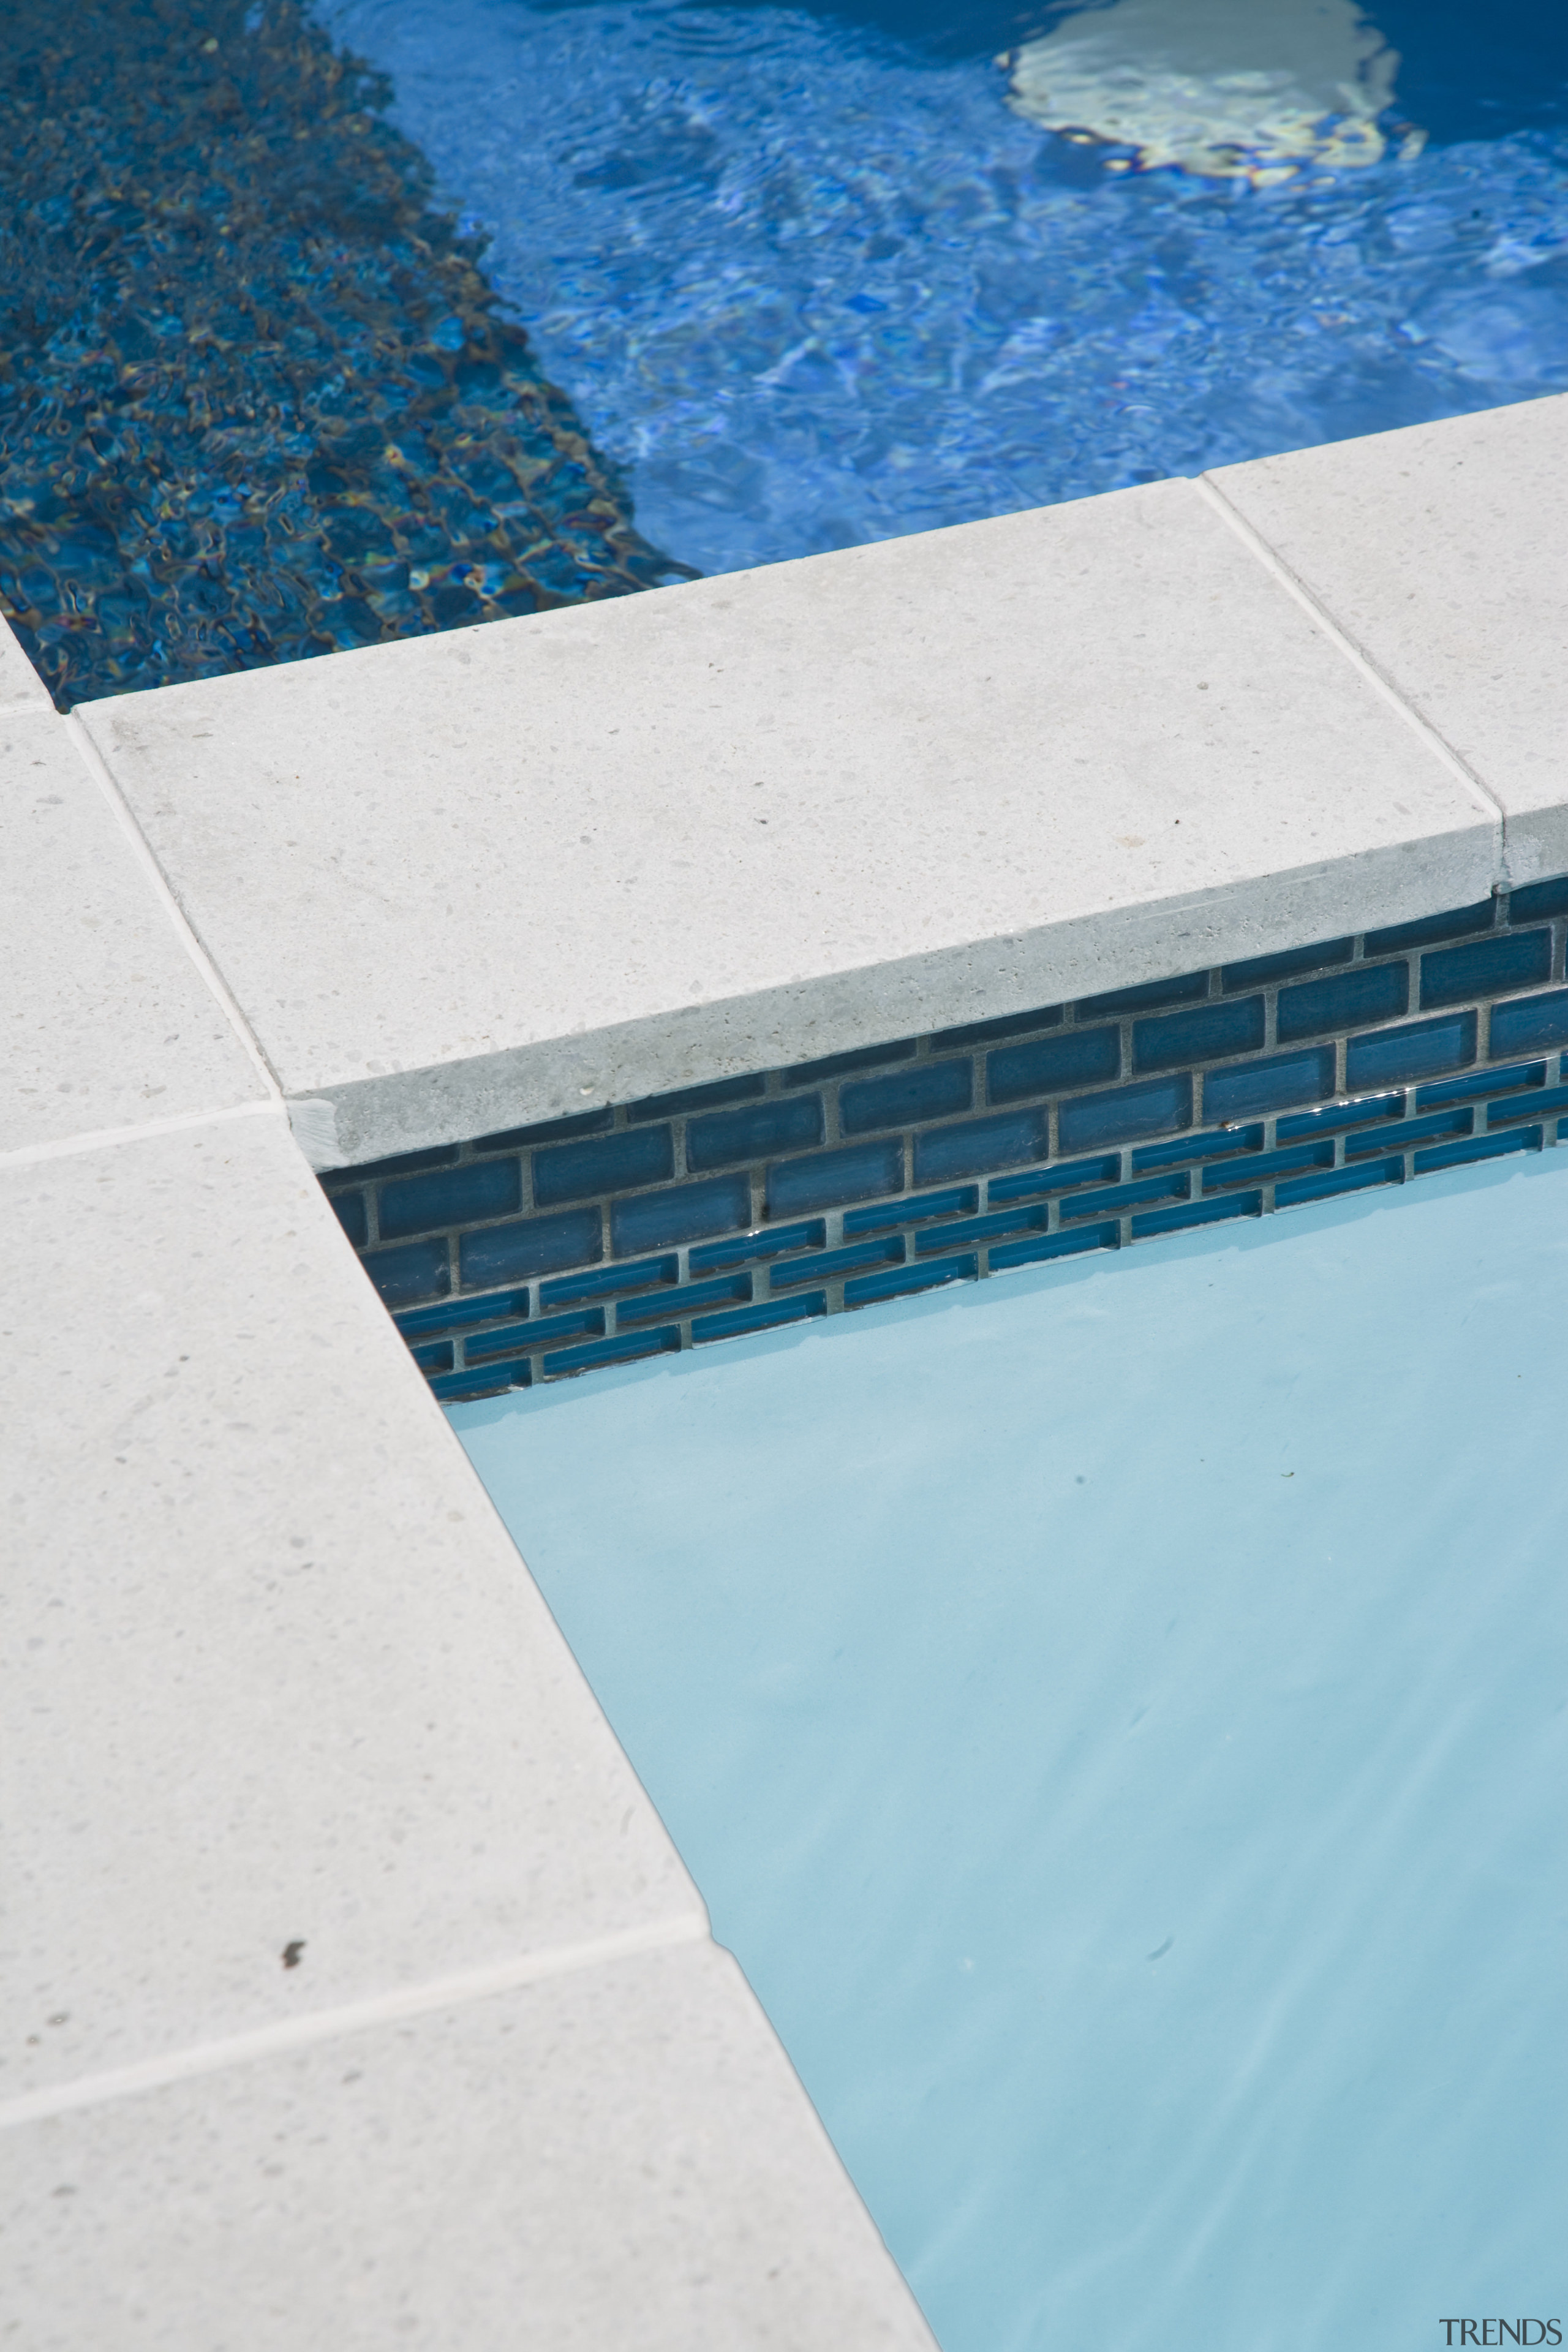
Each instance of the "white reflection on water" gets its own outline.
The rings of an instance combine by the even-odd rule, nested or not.
[[[1013,57],[1013,101],[1018,111],[1049,127],[1132,148],[1139,167],[1176,166],[1206,177],[1276,184],[1305,167],[1363,167],[1382,160],[1388,142],[1376,119],[1394,103],[1397,56],[1351,0],[1118,0],[1114,5],[1075,14]],[[1421,133],[1410,130],[1399,142],[1405,157],[1420,152]]]

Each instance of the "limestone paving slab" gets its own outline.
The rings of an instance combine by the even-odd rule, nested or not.
[[[177,1115],[268,1099],[266,1085],[177,934],[174,925],[47,696],[42,708],[0,708],[0,1152]],[[6,647],[0,641],[0,685]]]
[[[7,1259],[0,1370],[11,1659],[0,1780],[5,1855],[0,1870],[0,2099],[431,1979],[665,1919],[703,1917],[700,1903],[492,1508],[355,1260],[281,1118],[272,1113],[0,1169]]]
[[[489,2000],[0,2134],[5,2305],[29,2351],[210,2352],[223,2345],[255,2352],[384,2352],[395,2343],[477,2352],[936,2352],[931,2338],[732,1959],[708,1944],[593,1969]]]
[[[1362,674],[1194,484],[1171,483],[572,610],[84,706],[81,715],[289,1097],[318,1104],[300,1122],[317,1165],[340,1164],[1159,977],[1483,898],[1498,873],[1497,811]]]
[[[1211,479],[1402,695],[1431,723],[1504,808],[1509,878],[1517,883],[1568,869],[1568,394],[1224,468]]]
[[[23,710],[53,715],[54,704],[43,682],[28,660],[10,626],[0,617],[0,715]]]

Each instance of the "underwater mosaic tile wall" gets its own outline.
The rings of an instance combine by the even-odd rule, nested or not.
[[[543,380],[522,331],[499,315],[474,243],[431,206],[431,171],[418,150],[384,119],[387,84],[334,48],[293,0],[10,0],[0,46],[0,608],[63,709],[73,702],[629,591],[690,574],[639,538],[619,476],[595,452],[564,395]]]
[[[1567,877],[1420,920],[1120,992],[329,1173],[321,1179],[340,1219],[439,1398],[472,1398],[1073,1254],[1110,1247],[1568,1139]]]

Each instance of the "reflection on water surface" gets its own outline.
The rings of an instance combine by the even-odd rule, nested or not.
[[[1234,7],[1229,0],[1122,0],[1097,12],[1033,10],[1012,0],[842,0],[822,8],[661,0],[319,0],[323,18],[393,75],[396,110],[474,227],[492,237],[486,263],[602,444],[626,468],[644,531],[690,563],[715,571],[972,519],[1541,394],[1568,383],[1568,10],[1380,0],[1369,24],[1344,0]],[[1108,58],[1100,98],[1128,103],[1121,74],[1150,66],[1122,26],[1161,37],[1164,96],[1205,80],[1211,103],[1239,104],[1236,76],[1295,91],[1270,136],[1310,137],[1310,152],[1264,159],[1267,106],[1222,173],[1140,162],[1180,135],[1191,163],[1218,163],[1236,121],[1112,119],[1054,130],[1021,112],[1042,60]]]

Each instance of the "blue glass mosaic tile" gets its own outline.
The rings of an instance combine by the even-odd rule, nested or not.
[[[1000,1114],[935,1129],[916,1137],[914,1146],[914,1176],[917,1183],[985,1172],[989,1170],[1044,1160],[1048,1154],[1048,1112],[1042,1107]]]
[[[748,1076],[700,1086],[645,1099],[627,1108],[627,1121],[639,1124],[653,1119],[670,1118],[762,1097],[765,1091],[765,1080],[761,1076]]]
[[[692,1274],[769,1258],[795,1250],[822,1247],[826,1241],[826,1225],[822,1220],[811,1220],[791,1225],[753,1230],[731,1240],[690,1250],[688,1262]]]
[[[464,1289],[483,1289],[597,1261],[602,1255],[601,1217],[597,1204],[556,1215],[522,1220],[515,1223],[490,1227],[462,1236],[459,1246],[460,1279]]]
[[[545,1373],[555,1375],[583,1371],[597,1367],[631,1360],[653,1353],[676,1351],[679,1346],[679,1327],[668,1327],[591,1343],[546,1356],[542,1360]]]
[[[1427,943],[1457,938],[1492,928],[1498,901],[1490,898],[1477,903],[1425,919],[1367,933],[1363,940],[1365,958],[1403,951]]]
[[[978,1258],[973,1253],[925,1263],[865,1277],[845,1284],[845,1300],[847,1307],[867,1304],[963,1279],[975,1279],[978,1276]]]
[[[1169,981],[1154,982],[1080,1000],[1077,1009],[1080,1016],[1119,1015],[1163,1006],[1192,1003],[1205,997],[1208,992],[1207,972],[1197,972]]]
[[[795,1259],[773,1263],[770,1271],[771,1288],[775,1292],[806,1282],[833,1279],[841,1275],[874,1265],[903,1262],[906,1249],[902,1238],[893,1237],[861,1243]]]
[[[367,1213],[363,1195],[356,1192],[327,1196],[346,1235],[355,1247],[363,1249],[368,1242]]]
[[[1304,1204],[1351,1191],[1404,1181],[1404,1160],[1395,1157],[1369,1161],[1320,1175],[1298,1179],[1276,1185],[1276,1206],[1282,1208]]]
[[[879,1047],[859,1049],[828,1056],[784,1073],[783,1083],[787,1088],[823,1082],[852,1072],[912,1058],[916,1052],[916,1041],[910,1039]]]
[[[1078,1097],[1063,1103],[1058,1109],[1058,1135],[1062,1150],[1072,1151],[1156,1135],[1164,1130],[1189,1127],[1193,1117],[1193,1081],[1184,1074],[1132,1085],[1107,1093]]]
[[[692,1339],[696,1345],[737,1336],[826,1314],[826,1293],[815,1292],[778,1300],[770,1300],[743,1309],[698,1318],[691,1325]]]
[[[1409,971],[1404,962],[1379,966],[1359,966],[1330,977],[1280,989],[1278,1003],[1277,1034],[1281,1044],[1367,1022],[1402,1014],[1408,1009]]]
[[[544,1309],[595,1298],[622,1295],[656,1286],[671,1286],[679,1281],[679,1257],[671,1254],[630,1263],[616,1263],[541,1284],[540,1305]]]
[[[431,1381],[432,1393],[444,1402],[457,1402],[500,1393],[508,1390],[526,1387],[531,1384],[531,1365],[526,1358],[518,1360],[438,1377]]]
[[[1179,1207],[1134,1217],[1131,1227],[1135,1240],[1168,1234],[1235,1217],[1258,1215],[1262,1213],[1262,1195],[1258,1191],[1226,1194]]]
[[[1474,1062],[1476,1055],[1477,1015],[1472,1011],[1436,1020],[1416,1023],[1350,1039],[1346,1054],[1346,1091],[1368,1090],[1394,1082],[1415,1080]]]
[[[1539,1126],[1523,1129],[1512,1129],[1501,1134],[1486,1136],[1415,1154],[1414,1166],[1418,1174],[1501,1156],[1514,1151],[1542,1149],[1544,1130]]]
[[[973,1064],[966,1058],[925,1062],[889,1076],[845,1084],[839,1094],[839,1126],[846,1137],[946,1116],[970,1108],[973,1101]]]
[[[1558,1087],[1535,1094],[1490,1103],[1487,1108],[1487,1122],[1489,1129],[1524,1118],[1555,1115],[1568,1108],[1568,1088]]]
[[[767,1177],[769,1217],[796,1213],[903,1191],[903,1153],[901,1142],[895,1139],[854,1146],[776,1164]]]
[[[612,1251],[618,1257],[659,1249],[749,1225],[752,1218],[751,1188],[746,1173],[703,1179],[660,1191],[636,1194],[611,1202]]]
[[[1049,1204],[1030,1205],[1022,1202],[1009,1209],[938,1227],[915,1236],[916,1256],[928,1255],[944,1248],[984,1243],[1017,1231],[1047,1229],[1049,1219]]]
[[[525,1148],[609,1132],[613,1123],[613,1113],[608,1108],[554,1120],[521,1127],[478,1139],[473,1148],[484,1151]]]
[[[922,1219],[939,1219],[974,1212],[979,1205],[978,1187],[971,1185],[921,1195],[915,1195],[868,1209],[846,1212],[842,1227],[847,1239],[858,1234],[868,1234]]]
[[[533,1160],[534,1202],[541,1207],[668,1179],[673,1172],[672,1136],[668,1125],[622,1131],[599,1139],[543,1150]]]
[[[1449,1004],[1507,989],[1522,989],[1552,979],[1552,934],[1546,929],[1500,934],[1461,947],[1430,952],[1421,958],[1421,1004],[1424,1009]]]
[[[460,1158],[458,1145],[447,1145],[395,1156],[359,1165],[350,1170],[329,1171],[323,1180],[329,1190],[341,1183],[368,1184],[390,1178],[452,1165]]]
[[[932,1042],[945,1050],[984,1045],[1048,1027],[1059,1025],[1063,1018],[1063,1008],[1053,1007],[982,1022],[940,1032]]]
[[[617,1308],[617,1328],[624,1329],[638,1322],[647,1322],[675,1315],[684,1315],[748,1300],[752,1297],[752,1276],[744,1275],[716,1278],[668,1291],[661,1291],[622,1301]]]
[[[1135,1150],[1131,1156],[1134,1173],[1163,1168],[1195,1159],[1216,1159],[1260,1150],[1266,1137],[1262,1124],[1243,1127],[1216,1129],[1186,1134],[1172,1140]]]
[[[1474,1112],[1466,1107],[1426,1117],[1382,1125],[1348,1138],[1344,1147],[1346,1160],[1393,1150],[1403,1150],[1440,1137],[1469,1134],[1474,1127]]]
[[[532,1349],[552,1341],[577,1335],[604,1333],[605,1326],[603,1309],[593,1309],[541,1319],[534,1323],[505,1327],[468,1337],[465,1345],[465,1360],[470,1365],[478,1364],[526,1349]]]
[[[1120,1225],[1115,1223],[1107,1223],[1053,1235],[994,1245],[989,1252],[989,1266],[994,1273],[1056,1258],[1120,1245]]]
[[[994,1180],[988,1185],[988,1200],[993,1206],[1005,1201],[1034,1197],[1070,1190],[1090,1183],[1113,1182],[1121,1173],[1120,1155],[1113,1153]]]
[[[1405,1094],[1400,1090],[1360,1097],[1352,1101],[1325,1105],[1322,1108],[1278,1119],[1276,1126],[1277,1139],[1281,1142],[1313,1134],[1340,1131],[1401,1114],[1405,1107]]]
[[[995,1049],[987,1055],[987,1086],[989,1101],[999,1105],[1117,1076],[1120,1070],[1120,1032],[1113,1027],[1070,1031],[1024,1045]]]
[[[1308,948],[1267,955],[1226,965],[1221,970],[1222,989],[1228,993],[1253,988],[1349,961],[1353,954],[1354,940],[1346,937]]]
[[[1107,1190],[1071,1195],[1061,1201],[1059,1214],[1062,1223],[1123,1213],[1136,1206],[1163,1199],[1186,1199],[1191,1190],[1192,1177],[1184,1171],[1146,1179]]]
[[[1516,1002],[1494,1005],[1490,1014],[1489,1052],[1493,1061],[1568,1043],[1568,989],[1560,989]]]
[[[1262,996],[1215,1000],[1189,1011],[1136,1022],[1133,1030],[1133,1068],[1140,1072],[1171,1069],[1196,1062],[1254,1052],[1264,1045],[1266,1034],[1265,1003]]]
[[[1237,1164],[1205,1165],[1202,1171],[1203,1189],[1205,1196],[1237,1185],[1268,1181],[1311,1168],[1332,1167],[1335,1149],[1331,1140],[1299,1144]]]
[[[1315,1099],[1333,1092],[1334,1048],[1325,1045],[1274,1055],[1228,1070],[1205,1073],[1203,1082],[1203,1107],[1206,1118],[1229,1122],[1246,1120],[1286,1106]]]
[[[448,1244],[444,1237],[369,1253],[362,1261],[376,1290],[389,1307],[398,1307],[445,1295],[450,1288]]]
[[[529,1294],[526,1288],[514,1291],[494,1293],[476,1298],[451,1298],[442,1305],[395,1316],[395,1322],[404,1336],[411,1339],[431,1331],[454,1332],[499,1319],[520,1320],[529,1315]]]
[[[743,1109],[705,1115],[689,1119],[686,1141],[688,1167],[695,1172],[819,1144],[825,1133],[821,1098],[814,1094],[802,1093],[766,1100]]]
[[[378,1214],[381,1237],[390,1240],[451,1225],[514,1214],[521,1205],[521,1164],[515,1158],[475,1161],[384,1184],[379,1195]]]
[[[1557,971],[1549,922],[1568,914],[1568,877],[1368,935],[1240,960],[1211,971],[828,1056],[792,1070],[732,1078],[324,1176],[323,1189],[438,1393],[487,1394],[534,1374],[567,1374],[699,1339],[717,1339],[995,1271],[1166,1234],[1455,1166],[1539,1147],[1568,1125],[1568,985],[1541,986]],[[972,1048],[984,1048],[988,1108],[975,1113]],[[1266,1051],[1267,987],[1278,987],[1279,1048]],[[1412,963],[1424,974],[1426,1017],[1408,1018]],[[561,1202],[554,1213],[521,1215],[531,1181],[535,1202]],[[369,1245],[379,1210],[396,1247]],[[460,1296],[449,1296],[452,1247],[459,1249]],[[1489,1021],[1489,1063],[1477,1062],[1482,1017]],[[758,1184],[766,1184],[768,1223],[756,1226]],[[613,1220],[614,1257],[603,1259],[605,1212]],[[831,1105],[816,1082],[843,1080]]]
[[[1548,1066],[1544,1060],[1500,1068],[1493,1067],[1474,1069],[1460,1077],[1420,1087],[1415,1096],[1417,1107],[1422,1109],[1447,1102],[1473,1099],[1487,1094],[1512,1091],[1521,1087],[1545,1086]]]
[[[1528,922],[1568,913],[1568,877],[1558,877],[1513,890],[1509,902],[1509,921],[1513,922]]]

